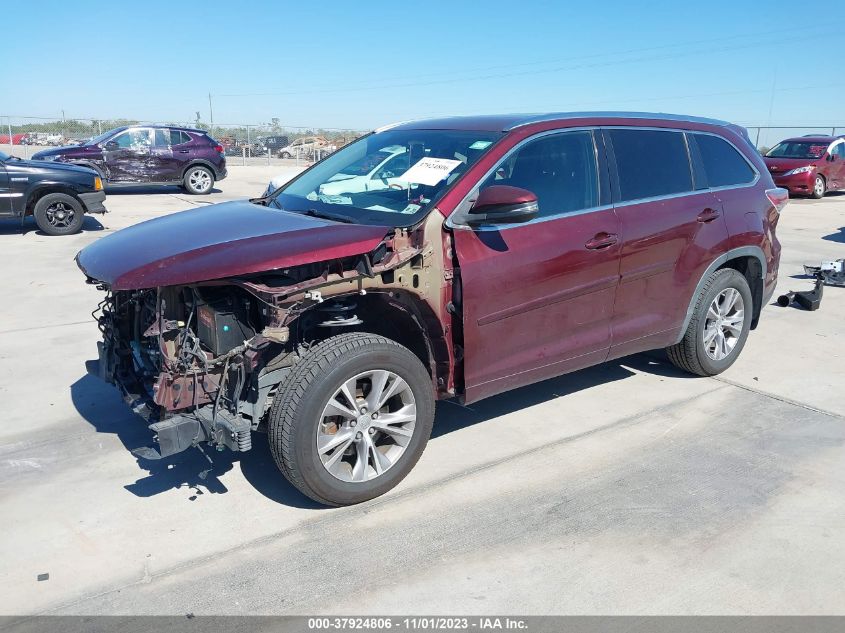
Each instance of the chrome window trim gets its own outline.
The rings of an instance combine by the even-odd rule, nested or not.
[[[750,167],[755,175],[750,182],[737,185],[729,185],[663,195],[616,202],[613,207],[619,208],[647,202],[666,200],[708,192],[713,192],[754,187],[760,179],[760,172],[736,145],[730,140],[718,134],[712,132],[664,127],[642,126],[637,125],[631,126],[613,125],[615,126],[600,126],[600,129],[610,130],[617,129],[627,130],[632,129],[654,131],[666,131],[687,134],[704,134],[716,137],[730,144]]]
[[[760,171],[731,140],[712,132],[670,127],[661,127],[634,125],[598,125],[556,129],[543,131],[522,140],[480,178],[478,182],[466,195],[447,218],[444,224],[451,229],[485,231],[499,230],[541,223],[576,215],[639,204],[673,199],[679,197],[738,189],[750,188],[756,186],[761,177]],[[721,186],[637,199],[546,216],[522,223],[491,224],[473,227],[466,224],[458,224],[452,219],[464,212],[463,208],[470,198],[478,195],[478,187],[514,152],[527,143],[546,136],[563,133],[581,131],[590,131],[594,134],[600,130],[612,130],[614,129],[629,129],[676,132],[683,134],[704,134],[716,137],[728,143],[734,148],[753,171],[754,177],[749,183]],[[594,138],[594,149],[598,166],[598,148]]]
[[[595,133],[599,128],[595,126],[583,126],[542,131],[524,139],[513,147],[483,175],[455,207],[452,213],[446,218],[445,225],[451,229],[478,231],[498,231],[504,229],[521,227],[559,219],[565,217],[611,209],[612,205],[602,205],[540,217],[526,222],[516,223],[495,223],[473,226],[461,223],[456,223],[454,219],[456,215],[460,220],[465,212],[464,207],[472,198],[477,198],[480,185],[517,151],[530,142],[549,136],[575,132],[590,132],[593,140],[594,159],[596,163],[597,192],[601,197],[601,171],[597,145],[595,139]]]

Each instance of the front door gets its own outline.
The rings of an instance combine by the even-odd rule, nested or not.
[[[832,159],[830,163],[830,169],[831,177],[827,187],[838,190],[845,189],[845,140],[835,142],[830,151],[830,155]]]
[[[579,130],[540,135],[515,147],[477,189],[498,183],[523,188],[537,194],[540,213],[534,221],[513,225],[492,225],[473,229],[461,224],[459,211],[453,218],[455,248],[460,270],[465,351],[463,363],[465,393],[467,402],[603,361],[610,347],[610,322],[619,273],[619,221],[603,195],[604,155],[597,151],[593,130]]]
[[[132,128],[121,133],[111,139],[103,145],[103,152],[110,182],[122,183],[142,183],[151,181],[153,171],[152,167],[151,148],[153,141],[151,128]]]

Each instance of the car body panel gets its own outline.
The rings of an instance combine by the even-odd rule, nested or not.
[[[240,200],[177,213],[138,224],[101,239],[80,252],[76,259],[85,274],[118,290],[184,284],[249,274],[364,253],[374,249],[389,231],[387,227],[352,225],[276,210]]]

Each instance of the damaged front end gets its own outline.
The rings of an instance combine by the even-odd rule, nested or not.
[[[104,339],[98,344],[100,377],[119,388],[132,409],[148,421],[159,448],[142,447],[132,452],[141,457],[155,460],[207,442],[219,450],[248,451],[252,444],[251,433],[264,428],[276,391],[284,387],[286,375],[308,347],[340,332],[360,329],[385,333],[411,347],[430,366],[435,390],[444,393],[450,390],[449,342],[436,314],[442,306],[442,258],[426,245],[423,230],[412,234],[400,229],[368,253],[217,280],[153,288],[118,290],[89,276],[89,281],[107,294],[95,314]]]

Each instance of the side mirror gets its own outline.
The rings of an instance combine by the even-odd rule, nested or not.
[[[119,144],[115,141],[111,140],[107,142],[106,142],[104,146],[105,149],[109,151],[113,151],[119,149]]]
[[[521,188],[504,185],[492,185],[483,189],[467,215],[466,223],[472,226],[489,223],[520,223],[529,221],[535,218],[539,212],[537,196],[532,192]]]

